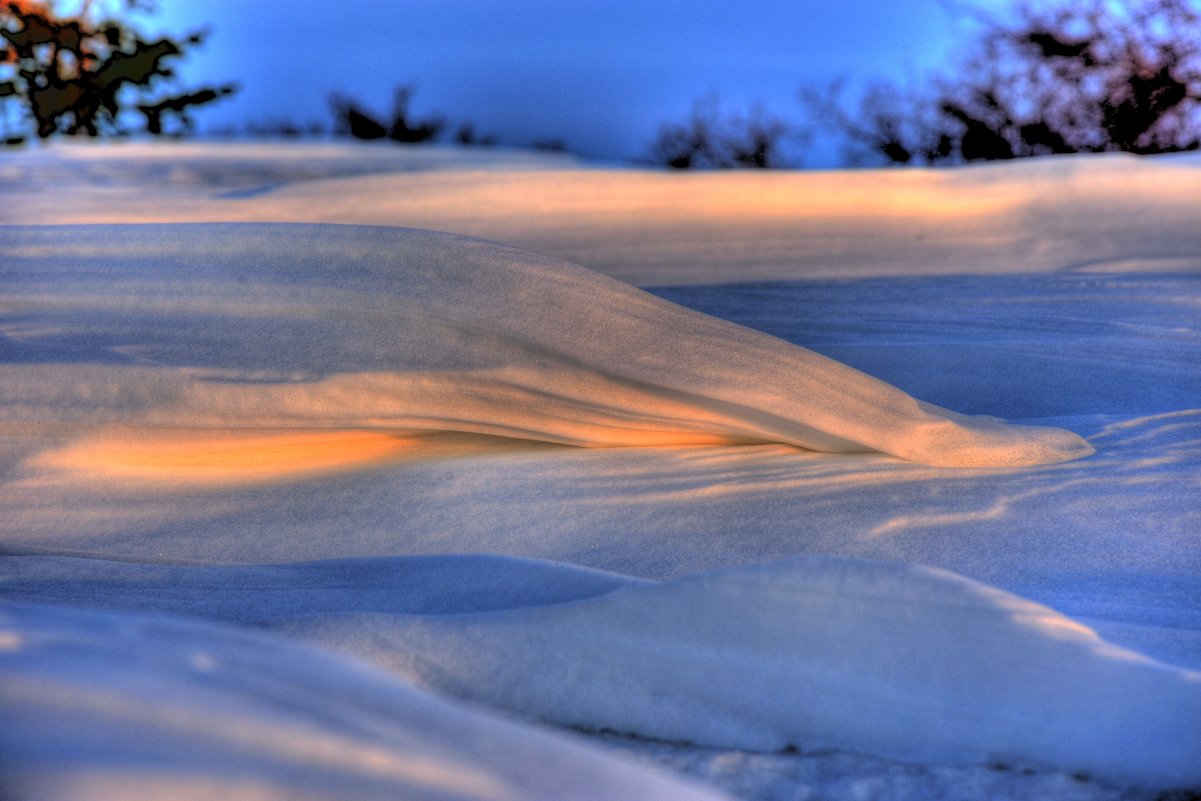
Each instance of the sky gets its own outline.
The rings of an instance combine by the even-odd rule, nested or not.
[[[556,138],[583,156],[613,160],[644,157],[662,122],[685,120],[696,99],[714,95],[729,112],[744,112],[757,102],[780,117],[799,119],[803,110],[797,90],[842,79],[854,86],[873,79],[916,82],[948,61],[964,33],[964,15],[949,11],[950,0],[746,0],[737,3],[708,0],[360,0],[356,2],[314,2],[310,0],[157,0],[157,12],[142,23],[144,32],[178,34],[206,27],[209,41],[189,55],[180,72],[183,83],[240,82],[239,94],[198,113],[201,132],[282,120],[331,123],[330,93],[343,93],[386,118],[396,85],[411,84],[416,88],[411,109],[418,118],[437,112],[456,125],[471,121],[477,131],[515,145]],[[837,163],[838,151],[821,143],[803,158],[804,167]]]

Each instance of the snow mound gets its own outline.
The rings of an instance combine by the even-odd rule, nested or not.
[[[722,571],[654,585],[624,587],[591,599],[515,610],[434,617],[358,613],[297,617],[285,630],[320,644],[361,655],[442,691],[567,725],[719,747],[755,750],[837,748],[928,764],[1029,763],[1157,789],[1197,785],[1201,777],[1201,673],[1173,668],[1102,641],[1094,632],[1051,609],[945,571],[898,563],[814,557]]]
[[[676,171],[581,164],[562,154],[526,153],[488,148],[396,147],[390,143],[232,142],[128,142],[119,144],[65,143],[0,151],[0,224],[199,222],[283,222],[376,225],[442,230],[498,241],[569,260],[637,285],[658,286],[800,279],[1135,271],[1201,270],[1201,230],[1195,224],[1194,204],[1201,195],[1201,172],[1194,157],[1111,154],[1052,156],[958,167],[820,171],[752,170]]]
[[[327,654],[270,635],[168,617],[93,612],[22,604],[0,606],[0,747],[5,799],[29,801],[51,798],[128,798],[337,801],[404,799],[435,801],[563,800],[596,801],[667,799],[718,801],[722,796],[559,735],[505,720],[430,695],[356,661]]]
[[[954,467],[1017,466],[1067,461],[1093,452],[1081,438],[1065,430],[1017,425],[945,411],[834,360],[755,331],[693,312],[576,265],[497,244],[427,231],[301,224],[157,225],[12,227],[0,229],[0,269],[10,310],[0,322],[0,400],[6,425],[42,427],[56,444],[31,462],[39,468],[121,483],[201,484],[275,479],[392,460],[501,447],[516,440],[591,447],[775,442],[824,452],[880,452],[923,463]]]
[[[1079,623],[1049,608],[948,571],[908,564],[832,557],[812,557],[728,569],[659,583],[550,561],[479,555],[353,559],[281,565],[146,564],[32,554],[0,556],[0,598],[121,611],[128,617],[99,618],[98,639],[149,612],[185,615],[276,631],[324,649],[365,659],[408,681],[517,714],[592,731],[606,730],[718,748],[772,751],[795,745],[804,753],[833,748],[916,764],[957,765],[1022,764],[1158,789],[1197,785],[1201,777],[1201,673],[1168,666],[1107,642]],[[212,631],[196,628],[203,636],[195,651],[209,653]],[[15,628],[7,640],[0,639],[16,647],[28,639]],[[155,626],[145,639],[175,641]],[[101,657],[89,651],[79,664]]]

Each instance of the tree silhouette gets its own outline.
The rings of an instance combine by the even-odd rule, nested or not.
[[[493,134],[487,134],[483,135],[477,134],[475,127],[471,122],[461,123],[455,132],[454,136],[454,140],[457,144],[464,145],[476,145],[486,147],[496,145],[498,141],[497,137]]]
[[[413,85],[402,85],[395,89],[391,124],[385,124],[366,111],[355,101],[336,93],[330,99],[335,119],[335,133],[360,139],[371,140],[387,138],[403,143],[418,143],[433,140],[446,125],[441,116],[419,121],[411,119],[409,107],[414,90]]]
[[[957,67],[955,76],[936,79],[931,92],[913,96],[884,83],[865,92],[857,114],[846,112],[838,101],[836,89],[821,95],[810,92],[805,100],[821,116],[849,138],[857,161],[873,154],[893,162],[945,162],[989,160],[1062,153],[1121,151],[1144,154],[1191,150],[1201,147],[1201,13],[1187,0],[1133,0],[1125,4],[1088,0],[1073,5],[1019,4],[1010,23],[989,23],[974,55]]]
[[[145,130],[152,134],[183,134],[192,130],[191,109],[232,93],[236,87],[230,84],[175,94],[150,94],[164,79],[172,77],[171,62],[183,56],[188,48],[203,43],[203,34],[192,34],[180,41],[165,38],[147,42],[122,23],[112,19],[90,20],[87,3],[78,17],[60,19],[47,3],[32,0],[12,1],[0,5],[0,102],[19,106],[17,132],[8,132],[4,138],[11,144],[20,143],[29,129],[42,140],[58,134],[95,136],[131,132],[120,122],[121,111],[132,107],[122,98],[126,87],[132,88],[142,101],[135,105],[146,120]],[[134,0],[127,0],[127,8],[136,7]]]
[[[699,168],[770,168],[790,166],[782,151],[786,140],[802,138],[800,132],[789,124],[755,106],[748,115],[722,114],[716,97],[711,95],[696,102],[688,119],[682,123],[667,123],[661,126],[658,136],[651,146],[651,162],[678,169]]]

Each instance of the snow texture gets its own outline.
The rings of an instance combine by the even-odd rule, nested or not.
[[[35,227],[6,230],[4,280],[13,301],[55,333],[34,339],[33,349],[90,347],[113,363],[102,371],[65,365],[5,369],[3,402],[9,419],[37,414],[38,421],[96,427],[95,437],[45,457],[46,464],[113,472],[114,478],[175,475],[175,465],[206,457],[223,466],[244,444],[192,430],[354,432],[345,448],[354,448],[365,431],[400,435],[390,441],[360,443],[374,457],[411,446],[419,452],[427,432],[448,431],[580,446],[717,444],[780,442],[825,452],[879,451],[926,463],[948,466],[1014,466],[1063,461],[1091,454],[1090,446],[1068,431],[1004,425],[937,409],[832,360],[749,329],[687,310],[589,270],[501,246],[443,234],[380,228],[246,225],[162,226],[81,228]],[[254,319],[256,337],[227,344],[231,332],[246,318]],[[266,437],[245,445],[246,461],[273,442]],[[46,420],[45,404],[67,411],[64,420]],[[114,265],[112,249],[118,242],[121,261]]]
[[[474,711],[425,694],[359,664],[276,638],[182,619],[13,604],[0,609],[0,741],[6,798],[153,798],[404,799],[444,801],[677,798],[716,801],[720,795],[583,746],[576,741]]]
[[[719,798],[996,798],[1151,799],[1159,790],[1201,789],[1201,493],[1201,349],[1196,158],[1082,157],[943,171],[677,174],[590,167],[559,156],[442,148],[131,144],[0,153],[0,793],[6,798]],[[714,790],[667,776],[683,771]]]
[[[571,567],[493,558],[435,557],[240,568],[134,565],[27,555],[4,560],[9,593],[40,602],[181,612],[274,628],[321,646],[362,657],[433,689],[577,728],[619,731],[647,738],[757,751],[828,749],[863,750],[903,761],[940,764],[1003,763],[1041,764],[1121,782],[1172,787],[1200,784],[1201,672],[1178,670],[1102,641],[1094,632],[1045,607],[943,571],[903,564],[819,557],[721,571],[653,585]]]

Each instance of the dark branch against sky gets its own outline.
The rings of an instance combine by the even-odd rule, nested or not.
[[[382,0],[335,4],[311,0],[195,3],[163,0],[145,25],[174,31],[212,27],[206,47],[190,56],[185,75],[197,81],[237,78],[244,87],[237,97],[200,114],[201,130],[288,118],[294,122],[329,121],[329,95],[349,95],[385,114],[398,84],[415,85],[414,112],[420,115],[437,111],[454,123],[467,121],[513,145],[560,137],[574,150],[593,157],[620,158],[642,155],[661,122],[685,117],[698,97],[715,95],[732,107],[745,108],[756,102],[785,115],[800,111],[796,91],[805,82],[824,83],[844,75],[850,80],[919,78],[953,52],[958,24],[940,0],[850,0],[840,3],[792,0],[713,2],[706,0],[610,0],[598,4],[551,0]]]

